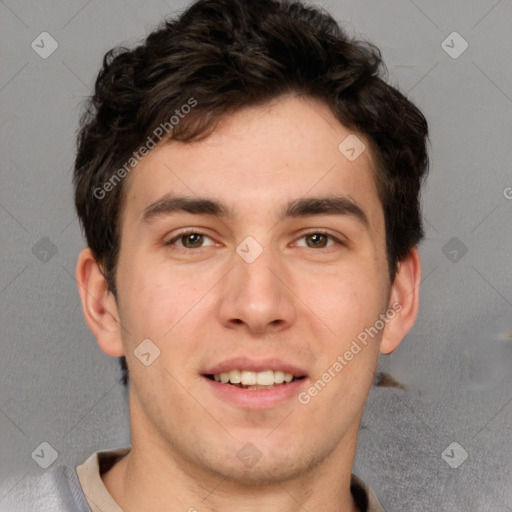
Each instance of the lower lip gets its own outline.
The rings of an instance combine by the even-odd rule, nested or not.
[[[286,384],[278,385],[272,388],[255,390],[241,388],[236,386],[215,381],[203,376],[203,378],[210,387],[214,393],[224,401],[230,402],[239,407],[249,409],[269,409],[284,401],[297,396],[307,383],[307,378],[296,380]]]

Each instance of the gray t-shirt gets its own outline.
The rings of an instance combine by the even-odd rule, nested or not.
[[[26,477],[11,490],[0,489],[0,512],[91,512],[79,482],[75,468],[68,466],[60,466],[55,468],[48,469],[44,474]],[[7,494],[3,495],[5,490]]]

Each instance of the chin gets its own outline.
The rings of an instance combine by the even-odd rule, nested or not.
[[[281,442],[277,445],[269,444],[268,438],[265,446],[259,447],[249,442],[243,443],[240,448],[232,451],[224,456],[218,453],[205,459],[204,452],[197,461],[208,472],[222,477],[234,484],[252,486],[275,485],[298,477],[312,470],[324,460],[332,452],[325,446],[318,446],[316,450],[312,447],[307,447],[302,443],[295,442],[290,440],[286,443]]]
[[[227,479],[234,484],[252,486],[264,486],[273,485],[293,479],[297,477],[311,469],[308,464],[301,466],[294,462],[293,464],[288,461],[282,459],[270,460],[263,460],[263,458],[251,467],[247,467],[242,464],[233,464],[218,466],[212,469],[219,475]]]

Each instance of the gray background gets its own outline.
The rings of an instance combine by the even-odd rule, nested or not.
[[[391,82],[418,104],[428,119],[431,132],[431,173],[423,198],[426,238],[420,249],[423,266],[420,318],[397,352],[381,359],[381,367],[407,386],[408,390],[373,388],[367,405],[354,470],[371,485],[388,511],[512,511],[512,311],[511,234],[512,198],[511,146],[512,82],[511,0],[452,1],[392,0],[378,1],[318,1],[351,33],[370,39],[382,50]],[[0,480],[11,479],[15,483],[31,472],[43,472],[30,455],[44,441],[59,453],[55,464],[76,464],[94,451],[129,444],[128,412],[116,360],[101,353],[83,319],[73,273],[77,256],[83,245],[72,201],[71,171],[74,155],[74,140],[80,103],[90,92],[104,53],[117,43],[133,44],[150,31],[162,18],[187,5],[180,1],[37,1],[7,0],[0,2],[0,108],[2,123],[0,145],[2,152],[0,206],[2,272],[0,278],[1,324],[0,390]],[[43,32],[51,33],[59,48],[43,60],[30,45]],[[448,36],[456,30],[470,46],[456,59],[447,54],[461,49],[462,40]]]

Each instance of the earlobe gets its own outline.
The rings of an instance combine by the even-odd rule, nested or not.
[[[399,345],[407,333],[413,326],[417,316],[419,307],[419,291],[421,279],[421,264],[417,248],[415,247],[410,252],[406,258],[399,263],[399,267],[392,286],[390,296],[388,321],[384,330],[380,347],[381,354],[391,354]]]
[[[79,255],[76,268],[76,278],[84,315],[87,324],[95,336],[101,349],[109,355],[117,357],[124,355],[117,305],[114,297],[109,289],[100,267],[90,248],[86,248]]]

